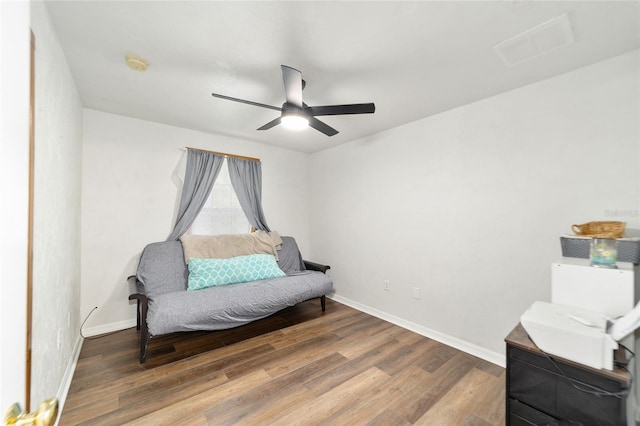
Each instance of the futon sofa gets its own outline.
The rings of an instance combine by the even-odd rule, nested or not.
[[[273,255],[263,254],[277,265],[275,276],[251,281],[239,273],[244,267],[229,262],[244,262],[246,257],[262,255],[240,256],[222,259],[207,259],[215,265],[206,271],[212,271],[221,264],[234,275],[237,270],[240,276],[227,281],[246,281],[237,283],[222,282],[205,288],[198,287],[199,283],[193,283],[191,278],[197,273],[194,267],[195,260],[186,256],[182,240],[152,243],[146,246],[141,255],[136,274],[128,278],[130,289],[129,300],[137,301],[137,328],[140,333],[140,363],[144,363],[147,356],[147,346],[152,337],[180,331],[209,330],[219,330],[237,327],[273,314],[289,306],[315,298],[320,298],[322,311],[325,311],[325,295],[333,289],[333,282],[326,272],[329,266],[303,260],[294,237],[277,237],[280,243]]]

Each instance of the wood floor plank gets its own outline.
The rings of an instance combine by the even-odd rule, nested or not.
[[[133,390],[119,395],[119,405],[117,409],[106,412],[91,419],[92,424],[113,425],[117,425],[124,424],[162,409],[167,406],[178,404],[195,397],[205,392],[229,382],[227,378],[223,373],[217,372],[194,379],[180,385],[167,388],[163,388],[160,383],[157,388],[149,384],[146,389],[136,389],[138,392],[135,399],[128,399],[132,394]]]
[[[138,363],[139,335],[134,328],[84,341],[59,425],[251,425],[289,424],[372,425],[451,424],[456,423],[479,426],[504,425],[504,369],[440,343],[329,299],[325,313],[316,299],[286,309],[268,318],[235,329],[210,332],[177,333],[152,339],[148,361],[142,365]]]
[[[257,359],[251,359],[230,368],[225,368],[225,372],[231,379],[238,377],[256,369],[271,369],[280,364],[283,358],[291,356],[296,356],[307,351],[313,351],[322,346],[335,341],[339,338],[332,334],[327,334],[320,336],[314,337],[269,353]]]
[[[138,393],[142,395],[146,394],[144,386],[148,389],[155,387],[172,388],[168,383],[181,383],[176,377],[182,377],[186,373],[189,377],[193,377],[193,372],[200,373],[207,370],[220,371],[224,368],[262,355],[274,349],[268,345],[261,345],[256,347],[250,347],[246,350],[228,351],[220,351],[217,356],[206,356],[194,358],[187,366],[184,362],[176,362],[159,367],[149,372],[143,370],[133,375],[128,375],[99,386],[94,387],[81,393],[81,399],[75,398],[75,394],[70,394],[69,407],[73,408],[77,406],[84,407],[90,405],[99,400],[106,394],[115,394],[124,395],[131,394],[131,390],[143,386]],[[143,378],[142,385],[138,384],[138,379]],[[135,392],[131,396],[135,401]]]
[[[433,341],[433,343],[425,353],[423,353],[419,360],[415,362],[426,371],[430,372],[434,372],[444,364],[452,357],[455,356],[458,351],[455,349],[439,342]]]
[[[81,399],[75,398],[79,402],[75,404],[69,404],[69,406],[65,403],[63,415],[60,421],[59,425],[99,424],[100,423],[93,420],[103,413],[111,412],[118,409],[119,405],[119,399],[117,393],[105,393],[101,399],[93,401],[89,404],[84,404]]]
[[[359,320],[358,315],[353,312],[345,311],[335,312],[334,320],[330,322],[318,320],[316,321],[308,321],[304,323],[298,323],[282,330],[280,334],[269,341],[270,345],[277,349],[280,349],[290,345],[300,343],[301,341],[323,335],[331,334],[335,335],[334,331],[340,328]]]
[[[196,416],[186,419],[180,423],[180,426],[209,426],[210,424],[207,419],[204,415],[196,415]]]
[[[241,394],[223,404],[218,404],[214,407],[206,411],[207,420],[212,424],[221,425],[231,425],[241,423],[239,422],[247,423],[255,411],[260,412],[271,407],[277,407],[276,415],[281,416],[284,412],[288,412],[290,408],[298,407],[307,401],[313,400],[314,395],[301,385],[290,379],[281,377],[274,381],[270,381],[262,385]]]
[[[426,373],[422,370],[414,366],[410,366],[402,371],[398,374],[360,394],[352,396],[350,404],[344,407],[344,409],[335,413],[327,419],[327,424],[350,425],[357,425],[364,424],[373,417],[377,418],[386,411],[386,407],[390,404],[398,404],[405,400],[406,396],[405,388],[410,386],[418,380],[423,379]]]
[[[351,359],[355,359],[368,353],[372,347],[376,347],[384,345],[397,339],[397,336],[407,331],[399,327],[387,323],[388,326],[379,330],[376,334],[372,335],[361,333],[350,337],[351,341],[348,345],[344,345],[339,351],[344,357]]]
[[[506,391],[505,386],[505,378],[506,372],[504,368],[499,367],[501,372],[490,385],[485,387],[483,391],[484,392],[483,401],[479,403],[474,413],[486,420],[490,424],[505,424],[505,395]],[[488,372],[486,368],[482,368],[482,371]],[[489,372],[489,374],[493,374],[493,372]]]
[[[305,367],[321,359],[324,359],[332,354],[336,353],[336,346],[342,343],[337,339],[321,344],[312,346],[302,350],[289,352],[287,356],[283,356],[272,363],[263,367],[272,378],[276,378]]]
[[[400,346],[391,356],[387,357],[382,361],[376,364],[381,369],[391,375],[393,375],[404,368],[408,365],[413,365],[419,363],[427,357],[433,346],[438,344],[438,343],[425,337],[423,337],[412,344]],[[405,333],[409,333],[408,331],[404,331]]]
[[[315,425],[326,424],[329,417],[335,413],[343,409],[353,402],[353,396],[358,395],[372,388],[389,379],[388,375],[375,367],[371,367],[360,374],[332,389],[331,391],[320,396],[306,401],[301,404],[294,410],[286,415],[279,418],[272,423],[274,426],[281,425],[290,425],[294,424],[303,425]]]
[[[222,404],[234,399],[240,394],[250,389],[266,383],[272,378],[263,370],[256,370],[237,379],[228,382],[192,397],[167,406],[129,422],[127,424],[144,426],[151,425],[177,425],[193,416],[198,416],[215,405]]]
[[[251,425],[259,425],[268,424],[275,419],[285,415],[297,408],[302,400],[316,396],[308,392],[305,386],[302,391],[298,391],[299,387],[296,386],[295,389],[288,387],[282,387],[286,394],[292,393],[296,396],[286,396],[283,398],[278,398],[270,404],[261,404],[260,409],[254,409],[255,400],[247,400],[247,404],[250,411],[251,412],[238,421],[238,424]],[[307,379],[325,374],[329,371],[347,360],[338,353],[334,353],[329,356],[311,363],[304,367],[288,373],[286,377],[280,377],[274,381],[281,384],[281,380],[287,380],[291,383],[300,384],[304,383]]]
[[[132,363],[124,366],[104,363],[102,369],[99,369],[97,365],[92,369],[91,373],[85,372],[84,376],[76,378],[75,374],[70,391],[73,394],[85,392],[90,392],[95,389],[106,387],[124,377],[131,377],[144,370]]]
[[[391,410],[386,409],[374,418],[364,423],[368,426],[410,426],[411,424]]]
[[[422,335],[408,330],[400,327],[403,331],[403,333],[399,334],[397,338],[398,341],[405,345],[412,345],[420,341],[422,341],[427,338]]]
[[[311,329],[321,328],[330,331],[334,330],[362,319],[362,313],[356,310],[350,309],[335,309],[330,312],[323,313],[331,316],[331,321],[313,321],[310,319],[303,321],[296,322],[293,326],[282,329],[283,335],[296,335],[300,331]]]
[[[221,371],[208,371],[196,370],[188,374],[180,375],[133,388],[119,395],[120,406],[117,413],[109,413],[104,417],[119,422],[132,420],[157,410],[167,405],[173,404],[198,395],[203,392],[221,385],[229,381],[228,377]]]
[[[392,355],[394,351],[401,343],[394,341],[383,343],[376,347],[372,347],[371,351],[338,367],[324,375],[305,382],[305,386],[317,395],[321,395],[340,385],[373,366],[377,363]]]
[[[497,377],[500,376],[504,375],[505,369],[497,365],[484,360],[480,360],[480,361],[476,367],[477,368],[482,370]]]
[[[376,326],[380,325],[380,320],[374,317],[367,315],[363,313],[358,313],[356,321],[350,323],[336,329],[332,332],[335,334],[343,337],[353,335],[361,331],[367,332],[368,328],[372,326]]]
[[[394,411],[411,423],[414,423],[421,417],[460,380],[480,361],[473,356],[459,352],[434,373],[429,373],[429,378],[418,383],[407,393],[407,402],[403,402],[401,406],[390,405]]]
[[[491,388],[497,379],[496,377],[477,368],[473,368],[461,379],[420,418],[414,423],[417,425],[432,425],[455,426],[464,424],[470,418],[474,415],[478,417],[476,412],[486,404],[486,390]]]
[[[465,419],[463,423],[460,424],[463,426],[491,426],[492,424],[479,417],[474,414],[472,414],[466,419]]]
[[[365,342],[369,342],[372,336],[364,330],[360,330],[360,331],[340,337],[340,339],[330,344],[331,347],[334,351],[339,352],[344,351],[352,346]],[[369,347],[374,346],[372,347],[378,346],[372,343]]]

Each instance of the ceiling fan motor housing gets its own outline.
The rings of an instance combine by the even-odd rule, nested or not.
[[[304,109],[292,104],[285,102],[282,107],[282,116],[289,115],[293,115],[308,116],[309,114],[305,112],[305,110]]]

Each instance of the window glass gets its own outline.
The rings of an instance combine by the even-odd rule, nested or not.
[[[219,174],[215,182],[208,200],[189,230],[189,234],[211,235],[228,234],[249,233],[251,227],[242,210],[237,197],[230,181],[227,164],[225,163],[221,169]]]

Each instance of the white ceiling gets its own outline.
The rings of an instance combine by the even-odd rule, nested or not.
[[[302,152],[315,152],[557,75],[640,47],[640,1],[546,1],[506,0],[502,1],[425,1],[327,2],[305,1],[46,1],[46,5],[58,35],[85,107],[211,133],[232,136]],[[280,64],[300,69],[307,84],[303,94],[305,103],[315,105],[376,102],[376,114],[318,117],[341,133],[330,138],[312,129],[294,133],[279,126],[264,132],[255,130],[278,116],[279,112],[211,97],[213,92],[275,106],[285,102]],[[492,47],[499,43],[566,13],[576,42],[508,68]],[[131,71],[123,60],[126,54],[138,54],[150,62],[147,72]]]

